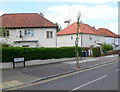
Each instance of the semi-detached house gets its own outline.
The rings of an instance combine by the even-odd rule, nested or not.
[[[0,18],[2,22],[2,25],[1,23],[0,27],[7,29],[5,37],[5,39],[1,37],[0,40],[1,42],[5,42],[7,37],[7,43],[11,44],[12,46],[23,47],[56,47],[57,45],[56,33],[57,31],[57,25],[54,24],[45,18],[42,14],[32,13],[20,13],[16,14],[3,14]]]
[[[114,48],[116,49],[120,49],[119,41],[120,39],[119,35],[116,34],[105,28],[99,28],[97,31],[101,32],[104,36],[105,34],[105,43],[113,45]]]
[[[112,44],[114,42],[116,44],[118,44],[118,35],[117,35],[110,31],[106,29],[102,28],[101,28],[97,30],[93,27],[92,27],[87,24],[81,23],[80,27],[78,31],[79,35],[79,42],[78,44],[81,48],[81,46],[84,47],[90,47],[101,46],[99,45],[103,43]],[[58,32],[57,35],[57,45],[58,47],[67,46],[75,46],[76,37],[77,27],[78,29],[77,22],[74,22],[74,23],[70,25],[64,29]],[[111,41],[112,39],[112,43]]]

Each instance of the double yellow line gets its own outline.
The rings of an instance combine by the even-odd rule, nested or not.
[[[48,79],[41,81],[30,84],[23,85],[18,87],[6,89],[7,90],[16,90],[22,88],[33,86],[39,84],[47,83],[48,82],[56,80],[62,78],[76,74],[80,73],[81,72],[87,71],[101,67],[105,66],[116,63],[119,61],[115,61],[113,62],[112,62],[104,64],[97,66],[91,68],[85,69],[68,74],[64,75],[63,75],[56,77]]]

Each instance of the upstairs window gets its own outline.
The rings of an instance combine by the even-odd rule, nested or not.
[[[71,40],[73,40],[73,36],[71,36]]]
[[[53,38],[53,32],[51,31],[46,31],[46,38]]]
[[[3,33],[3,37],[9,37],[9,31],[4,31]]]
[[[89,36],[89,39],[92,40],[92,36]]]
[[[24,32],[25,36],[34,36],[34,34],[33,30],[25,30]]]

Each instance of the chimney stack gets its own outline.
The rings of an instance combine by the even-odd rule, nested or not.
[[[65,28],[69,26],[70,25],[70,21],[66,20],[65,22],[64,20]]]
[[[40,12],[40,14],[43,18],[44,16],[44,14]]]

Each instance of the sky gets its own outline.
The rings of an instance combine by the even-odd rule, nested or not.
[[[84,23],[96,28],[96,29],[101,28],[106,28],[117,34],[118,34],[118,4],[119,0],[1,0],[0,3],[0,15],[7,13],[7,14],[14,13],[40,13],[40,12],[44,14],[44,17],[51,21],[51,22],[56,23],[56,22],[62,26],[62,30],[65,26],[64,21],[71,19],[71,24],[77,21],[77,15],[79,11],[81,12],[81,16],[80,20]]]

